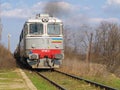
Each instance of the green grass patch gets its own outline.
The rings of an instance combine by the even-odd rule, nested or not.
[[[0,73],[0,78],[11,78],[9,79],[16,78],[21,78],[21,77],[18,73],[13,71],[14,70],[1,70]]]
[[[10,69],[12,70],[7,70],[3,69],[5,70],[0,70],[0,90],[26,90],[27,88],[23,79],[20,73],[16,71],[19,69],[14,70]]]
[[[41,72],[47,77],[49,77],[49,79],[55,81],[56,82],[65,88],[69,90],[100,90],[100,89],[93,86],[90,86],[89,84],[82,81],[77,80],[69,77],[62,74],[61,74],[54,72]]]
[[[27,75],[31,80],[38,90],[56,90],[56,87],[55,87],[41,77],[37,75],[37,74],[33,72],[31,73],[27,71],[24,72],[27,74]]]
[[[100,78],[96,77],[85,77],[88,79],[102,84],[105,85],[115,88],[119,90],[120,90],[120,78],[115,77],[117,76],[111,75],[105,78],[99,77]]]

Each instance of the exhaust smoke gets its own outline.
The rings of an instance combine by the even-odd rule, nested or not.
[[[47,2],[44,8],[43,12],[46,13],[47,13],[51,16],[61,17],[64,16],[68,15],[70,11],[70,5],[68,3],[64,2],[60,1],[62,2],[57,1],[53,1],[51,2]]]

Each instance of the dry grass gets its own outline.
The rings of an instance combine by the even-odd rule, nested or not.
[[[65,60],[63,60],[63,64],[61,70],[67,72],[78,75],[83,76],[88,76],[103,77],[107,77],[109,73],[108,72],[106,69],[107,68],[103,65],[92,63],[91,62],[88,68],[88,65],[83,61],[77,59],[79,58],[73,58],[75,59],[71,58],[73,59],[69,58],[65,58]]]
[[[115,75],[117,75],[119,78],[120,76],[120,65],[117,69],[116,67],[115,73],[114,71]]]
[[[2,45],[0,45],[0,69],[12,69],[16,67],[16,63],[14,58],[10,52]]]
[[[81,76],[88,77],[86,76],[91,77],[89,76],[94,77],[100,77],[104,78],[109,77],[107,76],[111,74],[110,73],[106,65],[106,64],[99,63],[92,61],[91,62],[89,65],[85,62],[86,56],[81,54],[75,53],[69,49],[70,50],[66,50],[65,55],[65,60],[64,58],[63,63],[61,69],[61,70],[69,73],[74,74]],[[100,59],[99,62],[102,62]],[[93,58],[92,59],[93,61]]]
[[[104,78],[108,77],[108,73],[110,76],[110,73],[112,73],[116,75],[116,76],[120,78],[120,59],[119,61],[120,56],[119,54],[116,58],[115,56],[115,61],[112,63],[110,63],[110,59],[109,59],[106,57],[101,56],[97,55],[95,55],[91,54],[91,62],[89,68],[88,67],[85,61],[86,57],[85,55],[81,55],[80,53],[75,53],[69,49],[69,51],[66,51],[65,54],[65,60],[64,58],[63,63],[62,70],[63,70],[67,72],[69,72],[73,74],[77,74],[81,76],[90,76],[95,77],[93,76],[98,77],[104,77],[102,78],[106,77]]]

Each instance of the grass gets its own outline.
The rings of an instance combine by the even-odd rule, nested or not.
[[[114,75],[110,75],[106,78],[99,77],[101,78],[95,77],[85,77],[93,81],[95,81],[105,85],[107,85],[120,90],[120,78],[118,78]]]
[[[7,50],[4,46],[0,44],[0,70],[3,69],[15,69],[16,67],[16,62],[13,56],[10,51]]]
[[[90,84],[84,83],[86,82],[76,80],[72,78],[66,76],[55,72],[42,72],[45,76],[50,77],[48,78],[56,82],[61,85],[65,88],[69,90],[101,90],[99,89],[94,87],[89,85]]]
[[[108,85],[108,86],[116,88],[120,90],[120,78],[117,77],[113,74],[107,71],[106,66],[104,65],[91,63],[90,65],[90,69],[88,70],[86,67],[86,63],[75,58],[72,59],[72,60],[68,58],[67,58],[63,61],[63,65],[61,69],[59,70],[61,70],[68,73],[80,76],[81,77],[83,77],[96,82],[106,85]]]
[[[22,77],[16,70],[16,62],[11,52],[6,48],[2,45],[1,44],[0,42],[0,90],[28,90],[24,81]]]
[[[16,71],[10,70],[2,70],[0,71],[1,75],[0,73],[0,78],[11,78],[9,79],[17,78],[21,78],[20,74],[19,76],[18,73],[14,72]]]
[[[3,69],[5,70],[0,70],[0,90],[26,90],[27,88],[24,81],[22,77],[16,70],[11,70],[13,69],[9,70],[7,70]]]
[[[41,77],[36,74],[33,72],[31,73],[27,71],[24,72],[27,74],[27,75],[31,80],[38,90],[56,90],[56,87],[55,87]]]

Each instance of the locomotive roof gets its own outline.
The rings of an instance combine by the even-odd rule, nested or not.
[[[41,15],[34,17],[36,18],[31,18],[26,21],[29,22],[45,22],[43,21],[44,19],[49,21],[46,22],[60,22],[58,23],[63,22],[59,19],[54,17],[52,17],[47,14],[48,15]]]

